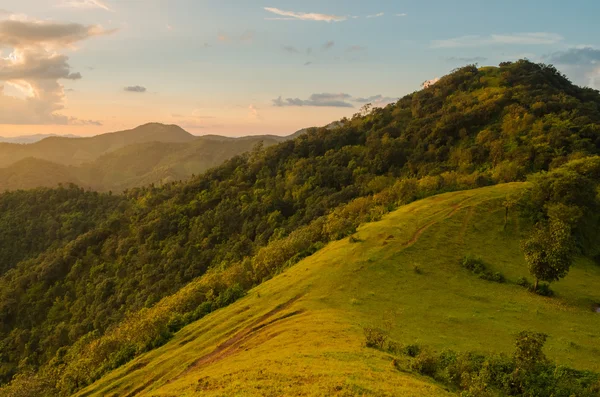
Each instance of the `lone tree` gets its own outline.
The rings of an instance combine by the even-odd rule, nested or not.
[[[522,246],[527,264],[530,272],[535,278],[534,290],[536,292],[540,281],[544,281],[550,283],[564,278],[568,273],[572,264],[574,256],[574,244],[571,232],[571,228],[565,223],[559,220],[554,219],[547,222],[541,222],[536,225],[531,235],[527,239],[523,241]]]

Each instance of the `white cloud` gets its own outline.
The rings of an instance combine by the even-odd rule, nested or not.
[[[544,45],[555,44],[563,40],[563,37],[555,33],[537,32],[532,33],[502,34],[494,34],[487,36],[473,35],[441,40],[433,40],[430,47],[437,48],[449,48],[472,47],[506,44],[519,45]]]
[[[264,9],[267,11],[280,16],[275,18],[266,18],[272,20],[298,20],[313,21],[334,22],[338,22],[347,20],[349,18],[346,16],[341,16],[324,14],[316,13],[310,13],[287,11],[281,10],[277,8],[265,7]]]
[[[405,17],[409,14],[405,13],[399,13],[397,14],[396,15],[396,16],[401,17]]]
[[[82,78],[80,73],[71,71],[67,56],[59,52],[66,48],[73,48],[76,43],[91,37],[111,33],[96,25],[87,26],[73,23],[63,23],[33,20],[26,17],[10,15],[8,19],[0,20],[0,47],[9,48],[8,56],[0,56],[0,103],[0,124],[95,124],[99,122],[73,119],[57,113],[64,108],[65,94],[64,87],[58,82],[62,79],[77,80]],[[21,96],[11,96],[4,91],[4,85],[17,89]]]
[[[312,94],[308,99],[292,98],[287,98],[285,99],[280,96],[272,101],[274,107],[330,107],[353,108],[355,107],[353,103],[360,104],[370,103],[377,107],[384,106],[398,100],[397,98],[385,97],[382,95],[377,95],[363,98],[361,97],[356,98],[346,93],[324,93],[320,94]]]
[[[59,7],[64,7],[84,9],[102,9],[106,11],[114,12],[104,1],[100,0],[66,0],[59,4]]]
[[[386,14],[382,12],[380,13],[375,14],[371,15],[368,15],[367,18],[376,18],[381,17],[385,15]]]

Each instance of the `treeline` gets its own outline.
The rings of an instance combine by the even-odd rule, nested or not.
[[[96,226],[31,258],[26,258],[0,279],[0,379],[6,383],[18,373],[21,384],[38,379],[67,393],[88,384],[105,371],[118,366],[140,352],[164,342],[179,326],[237,298],[243,291],[318,248],[323,242],[348,235],[359,223],[373,219],[398,204],[440,192],[524,179],[527,174],[556,167],[574,158],[597,154],[600,149],[600,93],[574,86],[552,67],[522,61],[482,70],[472,66],[459,69],[430,88],[414,93],[383,109],[371,109],[344,121],[336,129],[314,129],[294,140],[237,157],[189,182],[133,189],[125,193],[121,207]]]

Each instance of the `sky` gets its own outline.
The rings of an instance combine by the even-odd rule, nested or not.
[[[483,66],[524,58],[537,62],[552,63],[577,84],[600,89],[600,0],[495,1],[479,0],[301,0],[1,0],[0,5],[0,136],[39,134],[73,134],[85,136],[126,129],[150,122],[177,124],[195,135],[214,134],[233,136],[265,134],[288,135],[304,127],[321,126],[358,112],[366,102],[381,107],[464,65],[474,63]]]

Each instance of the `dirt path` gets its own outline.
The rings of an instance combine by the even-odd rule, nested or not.
[[[454,208],[450,212],[441,219],[437,220],[431,221],[420,228],[415,232],[411,239],[404,243],[404,247],[408,247],[414,244],[418,241],[422,234],[432,226],[436,224],[442,220],[450,218],[463,208],[460,204],[463,202],[451,206]]]
[[[280,305],[252,322],[226,341],[216,347],[214,351],[203,356],[198,359],[188,367],[185,371],[175,378],[170,381],[169,383],[183,376],[193,370],[208,364],[217,362],[239,351],[241,345],[256,336],[257,336],[259,331],[274,323],[301,313],[301,310],[293,312],[277,318],[267,321],[278,313],[288,308],[303,296],[299,295]]]

